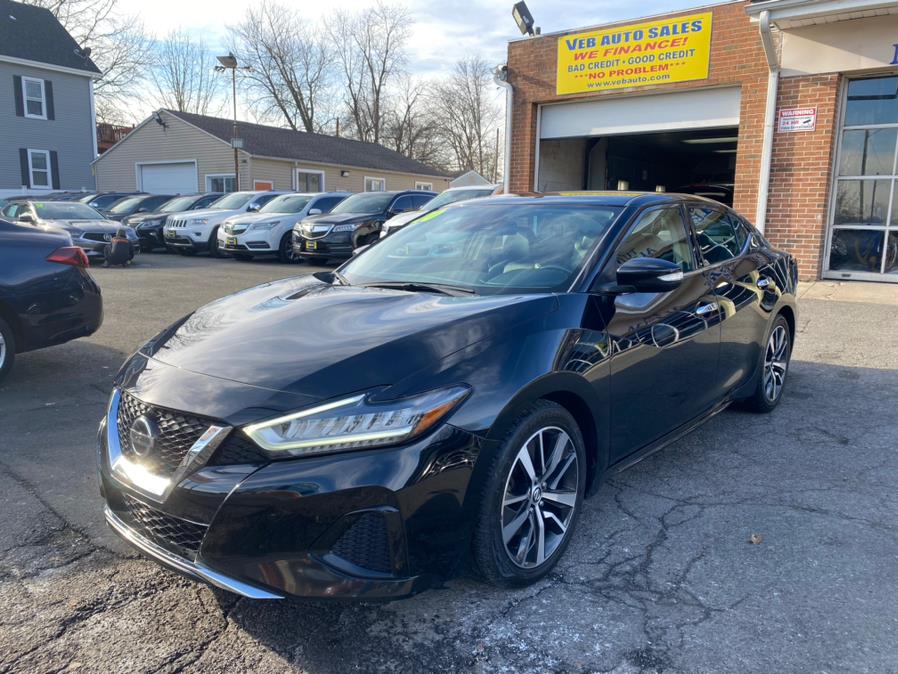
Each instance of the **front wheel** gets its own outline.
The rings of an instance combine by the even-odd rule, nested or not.
[[[771,412],[780,402],[787,377],[791,355],[791,335],[788,321],[780,314],[774,321],[763,352],[755,390],[751,396],[744,401],[746,406],[753,411],[761,413]]]
[[[292,236],[292,231],[288,231],[281,239],[277,256],[278,261],[282,263],[294,264],[302,261],[296,254],[293,247]]]
[[[217,258],[222,257],[219,247],[218,232],[218,228],[214,228],[212,232],[209,242],[208,250],[210,257]]]
[[[582,435],[575,420],[563,407],[548,401],[537,401],[526,408],[518,418],[485,471],[487,476],[479,494],[480,509],[474,534],[473,555],[475,563],[483,577],[494,585],[508,587],[529,585],[546,575],[558,561],[569,543],[583,499],[587,465]]]

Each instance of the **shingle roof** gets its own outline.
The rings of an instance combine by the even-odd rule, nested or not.
[[[80,47],[49,10],[39,7],[6,0],[0,0],[0,56],[12,57],[100,74],[101,72],[90,58],[83,58],[75,52]]]
[[[395,151],[377,144],[319,134],[295,131],[285,128],[238,122],[238,136],[243,139],[243,149],[251,155],[271,157],[373,169],[430,176],[447,176],[445,172],[407,157]],[[167,110],[171,114],[229,143],[232,136],[233,120]]]

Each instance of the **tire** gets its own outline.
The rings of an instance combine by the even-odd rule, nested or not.
[[[587,463],[582,435],[575,420],[567,410],[552,402],[539,400],[526,407],[515,421],[488,465],[483,467],[486,479],[476,494],[480,508],[475,525],[472,554],[475,565],[484,579],[498,587],[520,587],[534,583],[546,575],[562,556],[573,534],[585,490]],[[545,459],[541,459],[539,441],[551,447]],[[543,533],[543,555],[539,549],[540,521]],[[531,465],[526,467],[525,453]],[[532,471],[536,481],[528,475]]]
[[[244,262],[252,261],[254,258],[254,256],[243,253],[232,253],[231,256],[235,259],[239,261]]]
[[[12,368],[15,358],[16,348],[14,335],[11,328],[3,318],[0,318],[0,381],[1,383]]]
[[[293,250],[292,237],[292,230],[284,234],[280,242],[277,258],[280,263],[292,264],[300,263],[301,259],[297,257]]]
[[[778,315],[772,324],[770,331],[767,337],[758,368],[757,378],[754,393],[743,401],[744,407],[754,412],[761,413],[768,413],[775,409],[781,400],[787,377],[791,355],[791,335],[788,321],[782,315]]]
[[[219,258],[223,256],[219,249],[219,245],[217,233],[219,228],[215,227],[212,231],[208,246],[208,253],[210,257],[215,258]]]

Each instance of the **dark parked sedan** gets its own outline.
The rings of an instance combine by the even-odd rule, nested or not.
[[[94,333],[102,323],[102,301],[99,288],[86,270],[89,262],[83,250],[72,245],[70,236],[62,232],[50,233],[36,231],[32,228],[0,220],[0,381],[11,370],[16,354],[59,344]]]
[[[433,192],[415,190],[400,192],[371,192],[356,194],[347,198],[326,214],[310,217],[295,225],[293,238],[294,254],[299,260],[310,259],[349,258],[357,248],[373,243],[379,238],[381,229],[385,221],[401,213],[415,211],[437,195]]]
[[[385,239],[333,272],[287,279],[238,293],[201,308],[148,341],[120,370],[99,435],[99,460],[107,521],[120,535],[166,566],[248,597],[397,597],[411,594],[450,574],[469,555],[484,578],[500,586],[526,586],[547,574],[570,542],[584,498],[596,492],[603,478],[642,459],[736,401],[763,413],[775,408],[783,395],[796,323],[796,265],[790,254],[774,250],[750,224],[720,203],[686,195],[608,193],[588,196],[506,197],[455,204]]]
[[[122,222],[134,228],[139,236],[141,251],[149,252],[156,248],[165,248],[163,230],[168,214],[204,209],[224,195],[220,192],[178,196],[170,199],[153,211],[133,214],[124,218]]]
[[[149,213],[154,211],[173,198],[175,195],[142,194],[120,199],[107,209],[101,211],[103,215],[111,220],[122,222],[128,217],[137,214]]]

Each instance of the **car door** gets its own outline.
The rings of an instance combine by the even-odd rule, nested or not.
[[[721,310],[722,321],[719,378],[719,386],[726,394],[751,376],[760,358],[760,350],[763,346],[769,316],[763,305],[765,293],[774,290],[775,281],[758,270],[766,263],[750,246],[752,234],[740,219],[729,209],[703,203],[687,204],[687,213],[693,228],[704,268],[710,279]]]
[[[638,216],[616,249],[603,276],[614,278],[617,267],[632,258],[662,258],[680,265],[684,273],[683,281],[675,290],[657,293],[622,293],[614,295],[605,320],[612,355],[610,365],[610,416],[612,460],[618,460],[658,439],[712,407],[715,401],[713,385],[717,378],[718,354],[720,339],[719,309],[707,274],[702,270],[684,219],[684,209],[678,204],[645,210]]]

